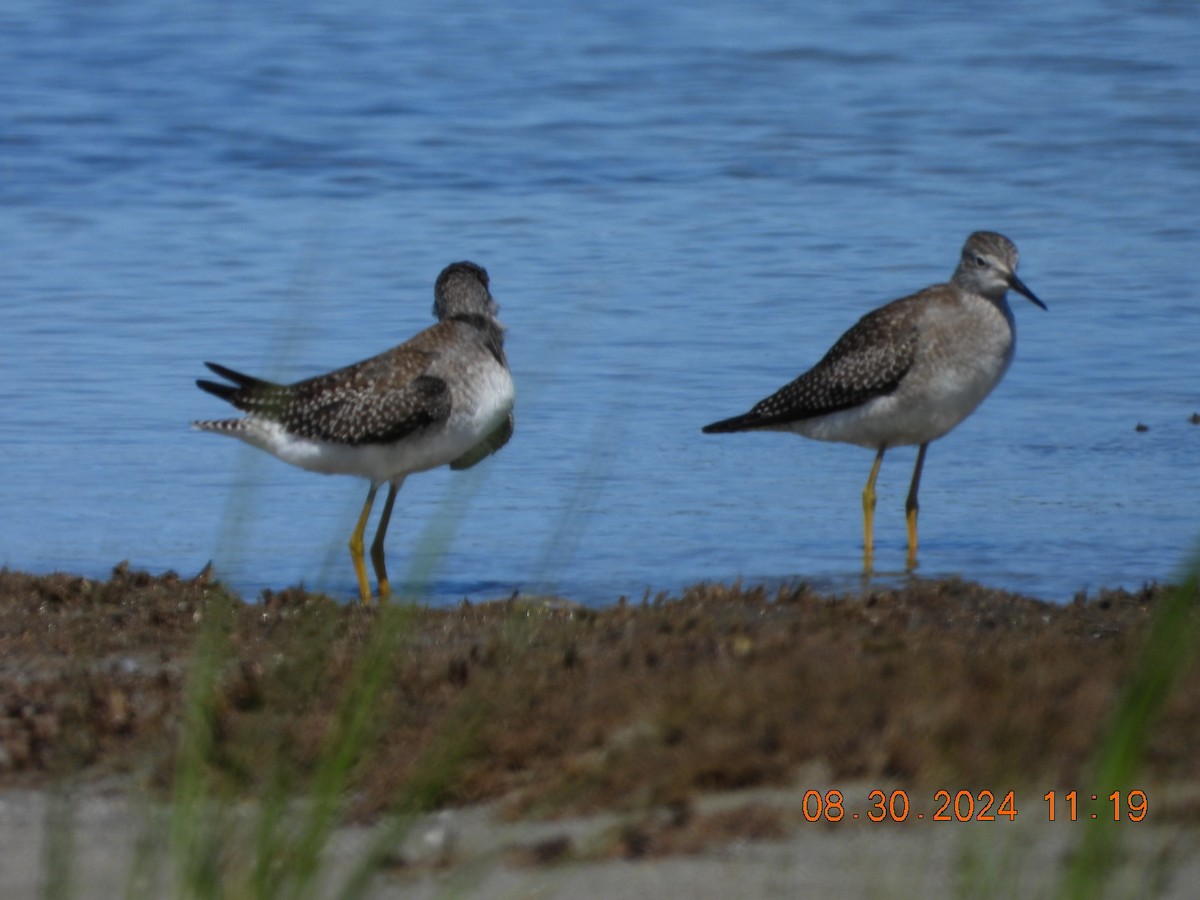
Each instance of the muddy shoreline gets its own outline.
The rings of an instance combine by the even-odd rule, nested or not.
[[[660,860],[634,882],[660,877],[668,860],[694,859],[677,877],[696,878],[694,896],[705,896],[704,867],[733,853],[761,854],[767,883],[775,866],[798,866],[817,845],[842,856],[863,839],[896,855],[942,852],[936,833],[909,826],[936,813],[938,791],[1017,798],[1029,851],[1047,854],[1048,871],[1070,855],[1071,839],[1063,829],[1036,837],[1046,791],[1092,790],[1087,780],[1116,703],[1170,587],[1106,591],[1059,606],[957,580],[922,581],[854,596],[824,596],[799,585],[772,591],[741,585],[697,585],[674,596],[595,609],[560,600],[518,597],[439,608],[393,605],[396,616],[291,587],[244,602],[207,576],[139,573],[122,564],[105,580],[0,570],[0,813],[10,816],[9,838],[33,841],[48,792],[70,783],[99,820],[132,798],[170,799],[188,688],[202,654],[215,648],[208,771],[213,794],[241,803],[282,782],[303,797],[357,668],[377,649],[386,668],[348,784],[343,820],[351,835],[397,810],[457,823],[478,849],[455,851],[476,866],[489,846],[485,886],[570,863],[553,884],[594,885],[582,871],[616,861]],[[1193,846],[1200,814],[1200,665],[1180,679],[1146,740],[1137,786],[1150,796],[1155,848]],[[876,789],[912,805],[905,831],[863,830]],[[448,862],[421,849],[391,859],[391,877],[438,881]],[[844,818],[811,814],[832,790],[844,800]],[[930,884],[954,884],[953,864]],[[22,875],[30,885],[42,877],[34,866]],[[1183,853],[1183,870],[1200,861]]]
[[[514,812],[570,812],[686,801],[692,792],[791,784],[797,772],[816,766],[833,781],[989,786],[1017,779],[1049,785],[1079,781],[1156,609],[1168,590],[1108,591],[1057,606],[952,579],[849,597],[822,597],[800,586],[768,594],[760,589],[701,584],[665,600],[595,609],[519,598],[445,608],[410,608],[379,702],[379,749],[356,771],[357,814],[368,816],[394,804],[442,734],[464,734],[457,778],[427,786],[426,806],[506,800]],[[252,790],[273,766],[284,766],[301,781],[331,720],[339,693],[377,618],[377,612],[291,587],[242,604],[205,575],[192,579],[134,571],[121,564],[108,580],[0,571],[0,786],[36,786],[52,778],[131,774],[160,785],[168,781],[183,687],[204,619],[216,601],[230,609],[214,731],[222,777],[239,790]],[[1147,744],[1147,774],[1166,780],[1200,781],[1200,673],[1192,669]]]

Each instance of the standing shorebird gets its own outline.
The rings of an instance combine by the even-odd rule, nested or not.
[[[1011,240],[994,232],[976,232],[968,237],[952,279],[892,302],[868,314],[844,334],[815,366],[741,415],[703,427],[705,433],[765,430],[794,432],[812,439],[850,443],[877,450],[863,494],[865,570],[872,569],[875,484],[886,449],[916,444],[919,448],[906,505],[909,569],[916,567],[918,490],[927,447],[970,415],[1002,378],[1014,355],[1015,323],[1005,295],[1012,288],[1043,309],[1047,308],[1017,276],[1018,252]]]
[[[438,322],[403,344],[351,366],[285,386],[250,377],[211,362],[205,365],[232,385],[198,379],[197,385],[248,414],[244,418],[192,422],[195,428],[236,437],[291,464],[319,473],[356,475],[372,483],[349,544],[362,602],[369,602],[371,595],[365,566],[363,536],[378,488],[387,481],[389,489],[370,552],[381,599],[391,594],[384,560],[384,540],[396,496],[407,475],[447,464],[453,469],[467,469],[501,448],[513,434],[514,388],[503,348],[503,327],[496,317],[498,308],[489,292],[487,271],[470,261],[448,265],[436,279],[433,312]]]

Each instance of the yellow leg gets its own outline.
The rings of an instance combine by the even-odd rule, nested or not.
[[[372,484],[361,512],[356,526],[349,542],[349,548],[353,563],[360,593],[361,602],[365,604],[370,602],[371,594],[365,566],[363,535],[379,484]]]
[[[917,524],[919,505],[917,500],[921,475],[928,443],[920,445],[908,496],[906,502],[906,515],[908,542],[907,566],[910,570],[916,568],[918,540]]]
[[[390,484],[375,537],[371,546],[371,557],[378,583],[380,600],[387,599],[390,595],[390,586],[385,565],[384,540],[397,494],[403,480]]]
[[[887,445],[880,447],[875,458],[868,480],[862,494],[864,525],[864,570],[868,571],[872,570],[873,552],[873,524],[876,501],[875,485]]]

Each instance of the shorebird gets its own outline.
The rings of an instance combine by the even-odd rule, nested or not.
[[[498,308],[489,291],[488,272],[470,261],[449,264],[436,279],[433,312],[438,322],[400,345],[356,364],[288,385],[274,384],[207,361],[207,368],[233,384],[197,380],[197,385],[247,414],[242,418],[192,422],[194,428],[235,437],[288,463],[314,472],[360,476],[371,484],[349,544],[360,596],[364,604],[372,599],[364,559],[364,532],[379,486],[390,485],[370,552],[381,599],[391,594],[384,558],[384,540],[398,490],[408,475],[447,464],[453,469],[467,469],[503,447],[513,433],[514,388],[503,348],[503,327],[496,317]]]
[[[906,506],[908,569],[916,567],[918,492],[927,447],[970,415],[1003,377],[1014,355],[1015,322],[1006,298],[1008,289],[1018,292],[1043,309],[1047,308],[1017,276],[1018,251],[1005,235],[981,231],[969,235],[951,280],[889,303],[865,315],[841,337],[814,367],[753,407],[748,413],[704,426],[705,433],[765,430],[794,432],[808,438],[854,444],[877,451],[862,497],[864,524],[864,569],[872,569],[875,485],[885,451],[894,446],[919,445]]]

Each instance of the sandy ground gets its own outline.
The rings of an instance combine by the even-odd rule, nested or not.
[[[994,897],[1052,896],[1084,823],[1047,822],[1040,799],[1030,796],[1027,811],[1011,822],[883,823],[800,824],[768,837],[734,835],[704,850],[641,858],[612,852],[615,837],[635,830],[628,816],[606,813],[548,821],[509,821],[490,804],[438,812],[418,819],[378,874],[369,897],[452,898],[690,898],[903,897],[977,896],[982,885]],[[107,898],[126,895],[136,868],[134,850],[152,827],[157,809],[129,792],[92,789],[72,797],[72,871],[55,873],[71,885],[70,897]],[[1109,883],[1109,897],[1192,898],[1200,875],[1195,827],[1125,824],[1119,866]],[[46,897],[46,830],[52,799],[47,791],[11,790],[0,793],[0,844],[4,849],[0,895],[7,898]],[[705,815],[771,808],[798,819],[804,791],[796,790],[742,791],[699,799],[695,806]],[[325,894],[332,897],[381,825],[342,827],[330,845],[324,877]],[[162,876],[134,879],[144,896],[168,896]],[[868,785],[848,786],[848,793],[867,795]]]
[[[188,680],[207,624],[220,623],[209,771],[212,793],[248,811],[280,772],[301,797],[356,667],[385,636],[386,678],[353,772],[325,873],[330,891],[397,809],[419,816],[376,869],[376,896],[561,897],[741,897],[974,895],[983,884],[1005,897],[1050,892],[1092,818],[1112,816],[1105,788],[1088,785],[1091,760],[1165,591],[1107,592],[1055,606],[957,581],[922,582],[854,597],[824,597],[799,586],[773,592],[705,584],[676,597],[589,611],[561,599],[521,598],[435,610],[413,607],[400,621],[292,588],[244,604],[207,579],[133,572],[122,566],[107,580],[0,573],[0,897],[40,896],[70,858],[73,896],[124,895],[141,844],[164,831]],[[1114,896],[1194,896],[1200,864],[1200,671],[1194,666],[1177,686],[1146,742],[1139,783],[1117,786],[1127,804],[1134,790],[1145,791],[1149,811],[1141,821],[1123,806]],[[904,822],[871,822],[873,790],[909,804]],[[1080,821],[1066,820],[1065,793],[1080,791]],[[979,821],[987,791],[996,797],[993,820]],[[1055,790],[1059,817],[1050,823],[1044,794]],[[1011,790],[1013,817],[1000,807]]]

